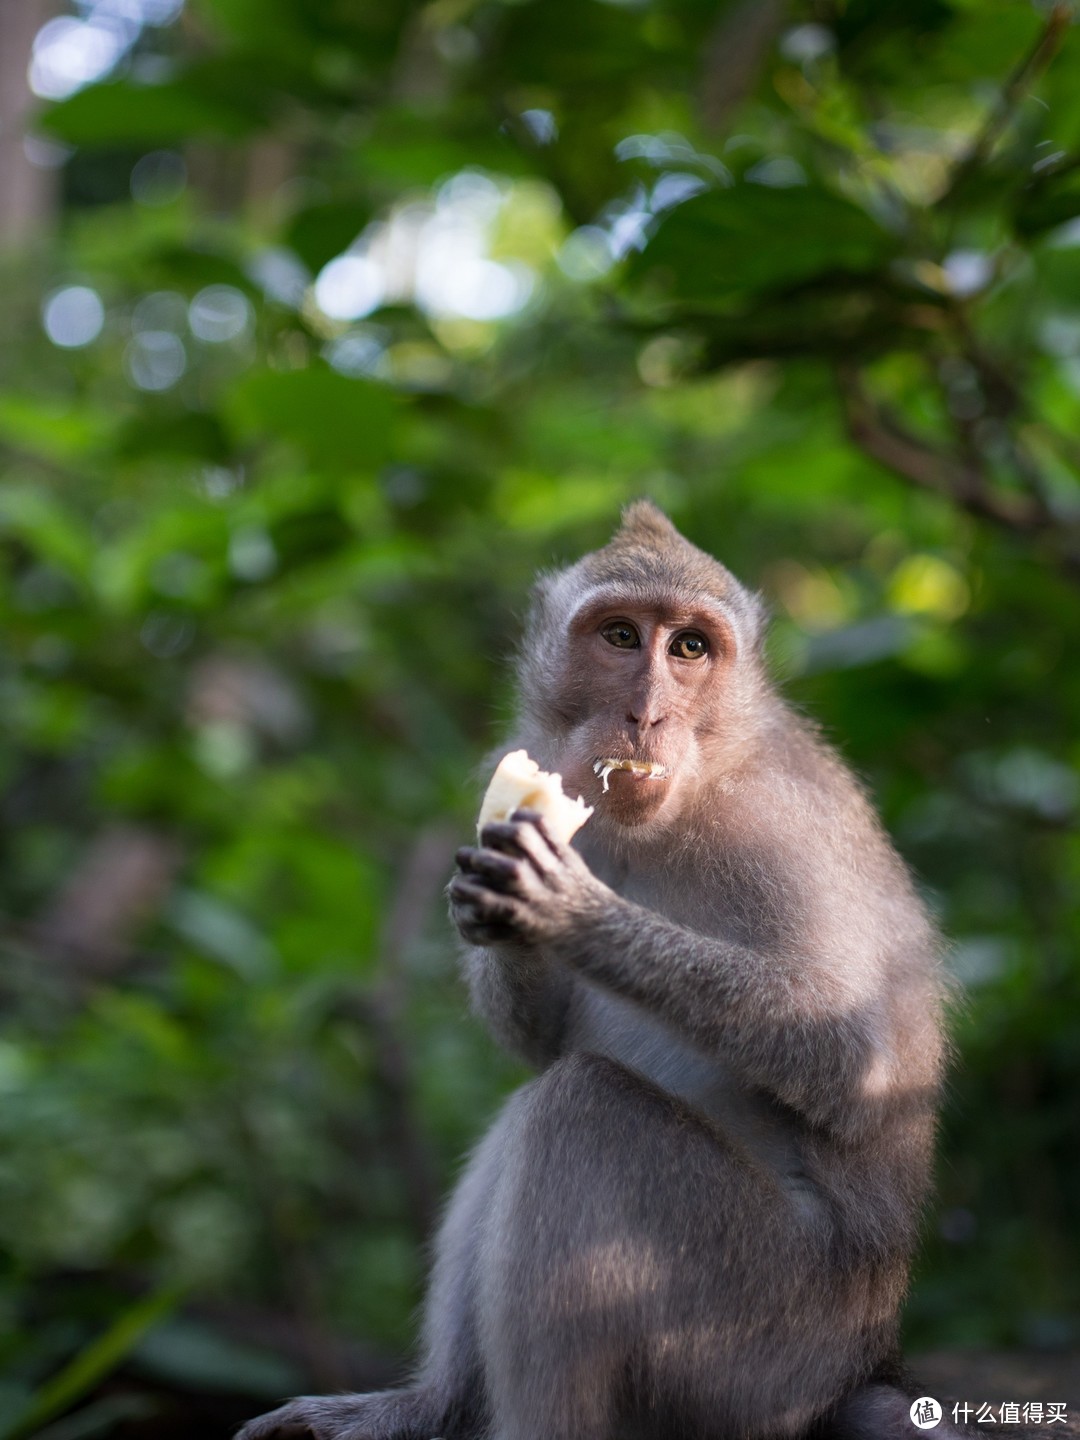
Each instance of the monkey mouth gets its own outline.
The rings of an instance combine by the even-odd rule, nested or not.
[[[609,775],[616,770],[629,772],[640,779],[654,780],[667,779],[670,773],[667,767],[660,763],[609,757],[599,757],[594,761],[593,768],[595,774],[602,780],[605,794],[609,789]]]

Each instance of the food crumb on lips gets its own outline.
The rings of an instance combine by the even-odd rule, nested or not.
[[[596,758],[593,767],[594,773],[603,781],[603,792],[607,792],[609,788],[609,776],[614,770],[627,771],[642,778],[655,780],[668,778],[668,768],[659,763],[607,757]]]

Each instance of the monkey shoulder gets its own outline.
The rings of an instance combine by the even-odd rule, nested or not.
[[[909,871],[882,823],[865,785],[811,724],[792,714],[792,730],[783,743],[762,747],[731,789],[726,803],[715,807],[714,840],[702,848],[707,855],[730,849],[729,868],[743,876],[759,873],[781,878],[791,897],[811,906],[815,896],[824,897],[838,916],[847,908],[859,910],[863,923],[877,916],[892,921],[902,909],[914,918],[925,914]]]

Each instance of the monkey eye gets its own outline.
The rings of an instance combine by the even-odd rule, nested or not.
[[[681,658],[693,660],[703,658],[708,652],[709,647],[706,638],[696,632],[687,631],[681,633],[674,637],[669,647],[669,653]]]
[[[639,636],[635,627],[626,621],[617,620],[611,622],[603,627],[600,633],[610,644],[618,648],[637,648],[640,644]]]

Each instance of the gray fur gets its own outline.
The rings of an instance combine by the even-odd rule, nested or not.
[[[901,1391],[866,1383],[888,1372],[921,1207],[927,1193],[942,1056],[937,937],[904,869],[849,769],[773,689],[761,664],[762,605],[720,565],[684,540],[659,511],[639,503],[608,547],[541,581],[522,645],[520,721],[507,749],[523,746],[597,808],[571,849],[551,839],[535,816],[485,828],[480,847],[464,848],[449,893],[474,1003],[500,1041],[542,1072],[513,1096],[473,1158],[450,1205],[438,1242],[417,1384],[396,1394],[301,1401],[245,1428],[242,1440],[310,1433],[322,1440],[467,1440],[618,1440],[622,1436],[773,1440],[813,1434],[855,1440],[902,1433]],[[616,772],[606,796],[591,769],[595,757],[614,756],[668,764],[672,779],[655,783]],[[688,628],[709,638],[708,660],[672,659],[671,637]],[[638,647],[614,649],[601,633],[613,615],[637,627]]]

